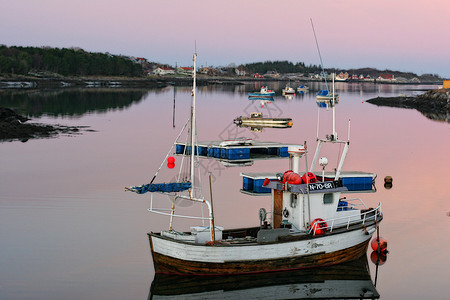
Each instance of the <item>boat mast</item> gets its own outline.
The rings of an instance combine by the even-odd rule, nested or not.
[[[335,73],[333,73],[332,76],[332,100],[333,118],[333,135],[332,139],[335,140],[337,140],[337,134],[335,126],[335,118],[336,120],[335,113]]]
[[[191,116],[191,153],[190,172],[192,188],[192,191],[194,191],[195,177],[195,169],[194,171],[195,163],[195,135],[196,135],[195,131],[196,125],[195,106],[196,98],[195,99],[196,85],[196,61],[197,53],[193,53],[193,65],[194,63],[193,69],[194,67],[193,74],[193,82],[192,95]]]
[[[313,23],[312,18],[310,18],[311,23],[314,35],[317,48],[321,64],[322,70],[322,74],[324,78],[327,91],[329,92],[328,84],[327,83],[327,79],[325,75],[325,72],[322,59],[318,42],[315,31]]]

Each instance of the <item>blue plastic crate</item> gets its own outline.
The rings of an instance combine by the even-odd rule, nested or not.
[[[344,177],[342,180],[343,185],[350,191],[355,191],[372,190],[372,177]]]
[[[184,153],[185,145],[177,144],[176,145],[176,154],[182,154]]]
[[[266,179],[255,179],[253,185],[253,192],[258,193],[271,193],[271,189],[262,186],[265,180]]]
[[[208,154],[208,148],[204,146],[199,146],[197,147],[198,151],[198,155],[201,156],[207,156]]]
[[[253,191],[253,187],[254,181],[252,178],[247,177],[243,177],[243,190],[246,191]]]
[[[227,153],[225,158],[232,160],[241,159],[250,159],[250,149],[248,148],[238,148],[236,149],[228,149]]]
[[[277,149],[277,152],[278,156],[283,157],[289,157],[288,148],[289,147],[281,147]]]
[[[220,158],[221,152],[221,148],[214,148],[213,152],[213,156],[217,158]]]

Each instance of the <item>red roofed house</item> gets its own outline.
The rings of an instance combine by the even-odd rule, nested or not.
[[[193,68],[189,67],[178,67],[177,69],[177,73],[179,74],[188,75],[192,75],[193,73]]]
[[[394,79],[394,75],[390,74],[380,74],[379,77],[378,76],[376,80],[379,81],[393,81]]]

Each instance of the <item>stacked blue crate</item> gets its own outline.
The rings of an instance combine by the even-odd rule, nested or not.
[[[342,179],[342,184],[350,191],[357,191],[372,190],[372,184],[373,180],[372,177],[345,177],[343,178]]]
[[[184,153],[185,145],[180,144],[176,144],[176,154],[182,154]]]
[[[277,148],[277,152],[278,156],[283,157],[289,157],[288,148],[289,147],[279,147],[281,148]]]

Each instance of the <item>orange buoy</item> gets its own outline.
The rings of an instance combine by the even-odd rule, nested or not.
[[[302,176],[302,182],[306,184],[307,183],[313,183],[317,182],[317,180],[316,175],[310,172],[306,173]],[[308,175],[308,179],[307,177]]]
[[[317,218],[312,222],[311,227],[311,233],[315,235],[322,235],[326,233],[327,228],[327,224],[324,220],[320,218]]]
[[[388,256],[382,253],[380,253],[379,255],[377,251],[373,251],[370,256],[371,261],[376,265],[383,265],[386,261]]]
[[[385,253],[387,250],[387,240],[381,237],[379,237],[379,244],[378,242],[378,238],[373,238],[371,242],[371,247],[374,251],[378,251],[378,244],[380,248],[381,249],[379,249],[381,253]]]

